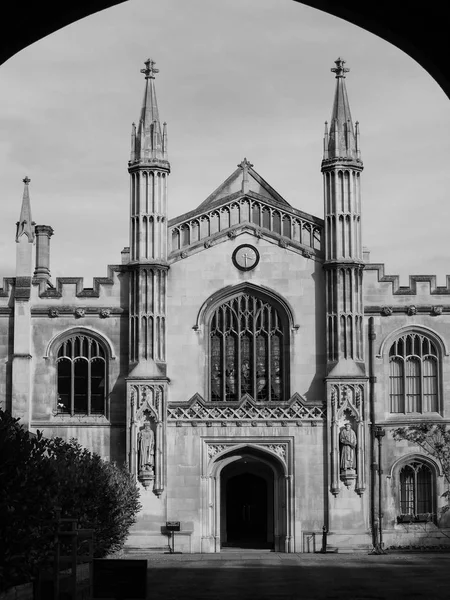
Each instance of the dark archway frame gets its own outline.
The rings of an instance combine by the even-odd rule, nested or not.
[[[356,0],[293,0],[330,14],[354,24],[378,36],[402,50],[421,65],[432,76],[450,98],[450,37],[448,33],[448,11],[446,3],[436,1],[427,4],[426,9],[416,10],[405,10],[404,3],[396,3],[386,0],[379,0],[375,3],[354,2]],[[7,18],[3,19],[0,28],[0,65],[24,48],[60,29],[87,16],[123,3],[125,0],[82,0],[72,3],[61,3],[57,6],[49,0],[39,2],[9,3]]]

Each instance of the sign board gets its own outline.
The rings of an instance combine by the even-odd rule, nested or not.
[[[180,522],[178,521],[167,521],[166,524],[166,530],[172,532],[179,532],[180,530]]]
[[[146,599],[147,565],[147,560],[93,559],[93,599],[107,598],[116,600],[131,599],[135,600]]]

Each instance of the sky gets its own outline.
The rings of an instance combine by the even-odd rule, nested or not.
[[[360,121],[362,158],[364,162],[362,219],[363,243],[371,252],[369,261],[386,263],[385,274],[399,274],[403,285],[408,283],[408,274],[437,274],[438,285],[445,285],[445,274],[450,273],[450,245],[448,239],[450,172],[450,101],[429,74],[405,53],[363,29],[332,16],[289,0],[131,0],[66,27],[25,49],[0,66],[0,278],[15,275],[15,223],[19,218],[24,176],[29,176],[33,221],[54,227],[51,243],[51,278],[85,276],[85,287],[92,286],[92,277],[106,277],[108,264],[120,264],[122,247],[128,246],[129,178],[127,171],[130,149],[131,123],[139,118],[145,81],[140,71],[149,56],[157,63],[156,89],[161,120],[168,123],[169,158],[172,170],[169,181],[169,219],[195,208],[233,172],[244,156],[252,162],[255,170],[294,207],[323,218],[322,159],[324,122],[330,118],[335,85],[334,62],[340,55],[350,69],[346,81],[353,121]]]

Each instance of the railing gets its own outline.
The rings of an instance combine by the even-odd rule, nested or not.
[[[93,541],[94,529],[77,529],[77,519],[61,518],[61,509],[56,509],[56,518],[47,524],[54,525],[54,543],[53,560],[50,567],[41,571],[37,583],[35,600],[59,600],[63,598],[73,600],[90,600],[92,593],[92,581]]]

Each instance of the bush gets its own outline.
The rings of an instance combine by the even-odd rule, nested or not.
[[[141,507],[139,500],[139,491],[135,481],[125,466],[118,466],[103,460],[96,454],[92,454],[81,446],[75,439],[65,442],[59,438],[49,439],[48,454],[57,473],[57,488],[54,493],[63,518],[78,518],[79,528],[95,529],[94,554],[98,559],[104,557],[110,553],[122,549],[130,527],[135,521],[135,517]]]
[[[46,439],[39,430],[36,435],[26,432],[9,413],[0,410],[0,452],[2,457],[0,475],[0,590],[31,580],[48,561],[53,549],[52,524],[48,522],[54,519],[56,506],[61,508],[61,518],[78,518],[78,527],[94,529],[94,556],[101,558],[123,547],[130,527],[141,507],[139,501],[139,491],[135,481],[126,468],[103,460],[82,447],[74,438],[67,443],[60,438]]]
[[[29,581],[41,565],[46,561],[52,550],[52,540],[48,534],[50,530],[45,521],[52,518],[54,503],[53,492],[56,482],[56,472],[46,456],[48,442],[39,431],[36,436],[25,431],[9,413],[0,409],[0,590],[15,584]]]

